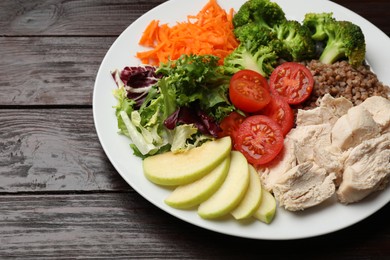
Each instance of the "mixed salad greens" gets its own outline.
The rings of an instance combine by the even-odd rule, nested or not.
[[[206,140],[217,136],[219,129],[218,122],[225,117],[235,109],[228,99],[227,92],[230,77],[221,73],[218,68],[218,57],[206,55],[185,55],[177,60],[166,63],[157,68],[150,66],[128,67],[121,71],[115,70],[112,74],[118,86],[114,93],[119,102],[115,108],[118,121],[118,127],[121,133],[130,137],[134,144],[131,145],[136,155],[143,157],[160,153],[170,150],[175,151],[181,151],[199,145]]]

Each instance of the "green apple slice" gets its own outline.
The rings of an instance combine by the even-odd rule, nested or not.
[[[189,150],[185,152],[177,153],[168,152],[148,157],[143,160],[143,165],[144,173],[147,179],[154,183],[161,185],[173,186],[187,184],[199,179],[207,174],[224,160],[229,154],[231,150],[231,141],[230,137],[225,137],[213,141],[209,141],[198,147]]]
[[[249,184],[248,189],[244,197],[240,203],[231,213],[235,219],[243,219],[251,217],[254,213],[259,207],[260,203],[261,203],[262,189],[260,178],[257,172],[253,166],[249,165],[250,180]]]
[[[227,156],[224,161],[215,168],[209,173],[200,179],[192,183],[185,185],[179,186],[165,199],[165,203],[171,207],[184,209],[192,207],[198,205],[209,198],[221,186],[225,179],[227,175],[229,169],[230,161],[230,156]]]
[[[265,223],[270,224],[273,219],[275,215],[276,211],[276,201],[274,197],[270,192],[263,188],[262,189],[262,198],[261,203],[259,207],[255,212],[253,216],[259,220]]]
[[[231,151],[231,159],[230,166],[227,177],[224,182],[221,186],[209,199],[199,205],[198,210],[198,214],[203,218],[208,219],[213,218],[217,218],[225,215],[232,211],[240,202],[244,196],[249,185],[249,176],[248,163],[244,155],[236,151]]]

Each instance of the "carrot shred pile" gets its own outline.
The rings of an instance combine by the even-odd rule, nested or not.
[[[158,20],[153,20],[146,28],[139,42],[140,45],[153,48],[150,50],[139,52],[135,55],[145,64],[156,65],[167,62],[169,60],[176,60],[183,54],[214,55],[220,58],[219,61],[221,65],[225,57],[229,54],[238,46],[238,42],[234,35],[232,20],[234,12],[232,8],[228,13],[218,5],[217,0],[210,0],[197,15],[189,15],[186,22],[177,22],[177,24],[171,27],[166,24],[160,24]]]

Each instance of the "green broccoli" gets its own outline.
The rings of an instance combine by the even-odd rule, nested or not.
[[[324,29],[325,23],[336,20],[333,17],[333,13],[307,13],[303,21],[303,25],[307,26],[310,30],[312,34],[312,39],[316,41],[322,41],[326,39],[327,35]]]
[[[272,40],[276,38],[274,33],[270,30],[267,28],[258,26],[256,23],[252,22],[249,23],[234,29],[234,33],[237,39],[241,42],[251,41],[255,41],[260,45],[266,45]]]
[[[294,20],[287,20],[273,27],[273,29],[276,35],[277,39],[281,41],[283,47],[283,51],[279,55],[283,58],[287,60],[294,61],[300,61],[313,58],[315,54],[315,41],[311,37],[311,33],[308,27],[305,26]]]
[[[257,72],[266,77],[270,76],[270,75],[276,66],[278,62],[278,58],[277,51],[278,44],[272,42],[268,45],[260,45],[254,41],[249,41],[245,42],[241,42],[239,46],[230,54],[224,59],[224,63],[222,69],[225,74],[233,74],[243,69],[249,69]]]
[[[235,28],[237,28],[252,22],[256,24],[260,27],[264,27],[270,29],[275,25],[280,23],[285,20],[286,20],[284,11],[282,9],[277,3],[272,2],[269,0],[249,0],[244,3],[233,17],[233,24]]]
[[[323,63],[327,64],[331,64],[341,59],[347,59],[349,63],[353,66],[359,66],[364,62],[366,49],[365,38],[363,33],[360,27],[352,22],[346,21],[329,21],[325,23],[323,28],[327,36],[326,44],[324,49],[319,59]]]

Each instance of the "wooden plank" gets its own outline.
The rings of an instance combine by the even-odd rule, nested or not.
[[[0,1],[0,35],[13,36],[44,35],[78,35],[83,36],[87,35],[94,36],[117,36],[128,26],[135,20],[148,11],[158,5],[166,1],[163,0],[139,0],[135,1],[119,0],[108,1],[104,0],[57,0],[35,1],[28,0],[16,1],[11,0],[5,1]]]
[[[39,257],[43,259],[101,258],[108,259],[137,259],[141,258],[154,259],[239,259],[276,258],[282,251],[292,257],[308,259],[383,259],[390,254],[389,242],[390,243],[388,219],[389,215],[389,205],[363,222],[338,232],[315,238],[291,241],[262,241],[236,238],[205,230],[184,222],[160,210],[134,192],[125,193],[34,195],[20,195],[0,196],[0,257],[4,257],[35,259]]]
[[[111,37],[4,37],[0,39],[0,89],[0,105],[91,105],[93,88],[97,72],[105,54],[115,39]]]
[[[73,191],[90,191],[131,190],[113,167],[106,156],[100,145],[93,122],[92,109],[54,109],[48,110],[32,109],[1,109],[0,114],[0,192]]]

